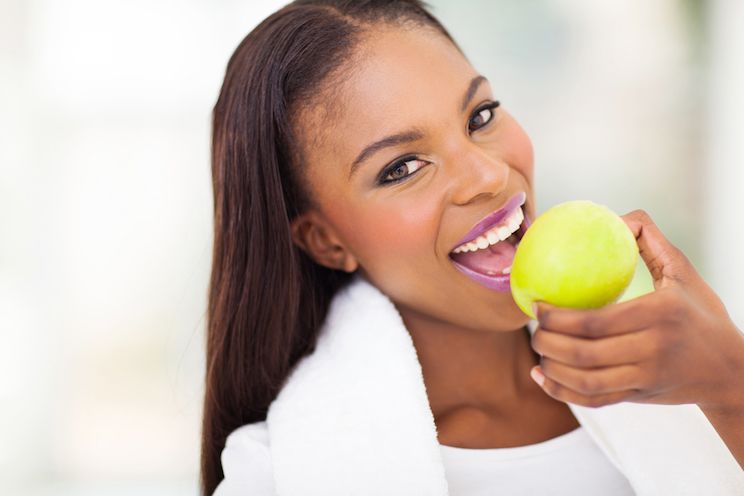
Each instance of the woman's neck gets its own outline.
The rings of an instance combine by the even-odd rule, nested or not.
[[[490,332],[459,328],[445,322],[435,321],[415,312],[401,309],[401,316],[412,338],[421,365],[430,405],[435,418],[445,415],[450,411],[464,407],[473,407],[491,411],[499,411],[512,405],[527,394],[535,392],[535,385],[529,376],[529,369],[538,363],[540,357],[531,349],[529,331],[524,327],[512,331]]]

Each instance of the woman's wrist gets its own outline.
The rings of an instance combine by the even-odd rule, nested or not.
[[[707,392],[710,396],[697,403],[699,407],[706,415],[744,416],[744,334],[734,326],[736,339],[727,350],[726,354],[720,357],[724,365],[720,385],[709,388]]]
[[[740,466],[744,471],[744,334],[737,330],[740,344],[732,346],[731,355],[722,358],[732,364],[732,373],[726,377],[725,385],[723,389],[724,393],[719,400],[710,402],[698,403],[698,405]]]

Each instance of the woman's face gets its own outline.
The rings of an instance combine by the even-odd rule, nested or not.
[[[342,252],[348,268],[357,265],[367,279],[392,299],[401,313],[477,330],[515,330],[529,320],[518,308],[509,293],[491,289],[463,274],[454,264],[449,254],[480,220],[502,207],[519,192],[526,193],[525,213],[534,219],[532,144],[520,125],[501,107],[486,109],[499,95],[444,36],[428,28],[379,28],[365,38],[340,87],[334,89],[332,105],[324,108],[314,107],[302,113],[297,125],[302,139],[304,171],[317,207],[301,219],[313,219],[303,231],[305,248],[322,264],[332,266]]]

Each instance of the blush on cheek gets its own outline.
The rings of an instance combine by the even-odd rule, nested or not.
[[[425,263],[427,253],[433,253],[436,242],[437,227],[440,217],[424,204],[412,205],[407,203],[405,206],[392,202],[383,206],[378,203],[365,205],[363,209],[356,209],[355,215],[346,217],[344,225],[348,226],[347,234],[349,242],[358,252],[360,263],[369,265],[368,270],[384,270],[383,267],[415,266],[419,262]]]

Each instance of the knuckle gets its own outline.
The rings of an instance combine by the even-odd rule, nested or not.
[[[572,362],[577,365],[583,367],[588,367],[592,366],[595,361],[595,355],[593,351],[584,347],[575,347],[572,352]]]
[[[590,394],[598,392],[601,390],[602,384],[601,380],[591,376],[584,376],[579,380],[578,387],[579,392],[586,394]]]
[[[679,263],[684,264],[691,264],[685,253],[677,246],[671,243],[670,242],[668,248],[670,253]]]
[[[648,224],[653,222],[651,218],[651,217],[646,210],[642,209],[636,209],[631,212],[631,215],[641,220],[644,224]]]
[[[582,328],[583,334],[589,337],[596,337],[600,335],[602,330],[602,322],[594,315],[590,313],[585,318],[582,323]]]
[[[582,320],[581,325],[581,329],[583,334],[590,334],[594,329],[594,320],[591,316],[587,316]]]

